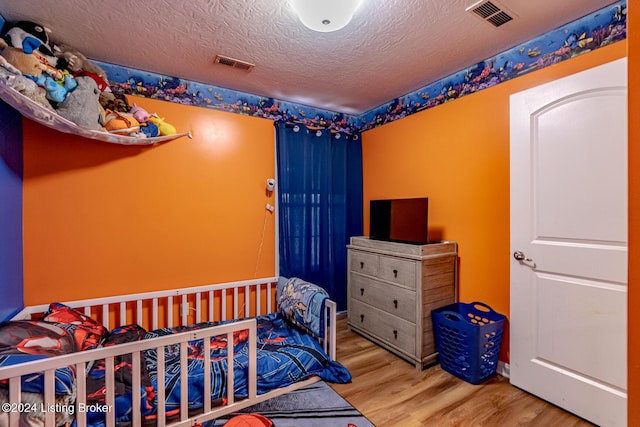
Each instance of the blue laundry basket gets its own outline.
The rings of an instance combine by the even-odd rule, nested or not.
[[[456,303],[432,310],[432,317],[434,328],[434,333],[440,364],[444,370],[472,384],[480,384],[496,373],[504,325],[506,317],[496,312],[486,304],[478,302],[470,303]]]

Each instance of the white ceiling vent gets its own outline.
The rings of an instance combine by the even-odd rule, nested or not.
[[[484,0],[474,4],[466,9],[467,12],[471,12],[482,20],[491,24],[496,27],[499,27],[514,19],[514,15],[511,13],[506,11],[504,7],[494,0]]]
[[[244,61],[238,60],[233,58],[220,55],[216,55],[214,62],[220,64],[224,65],[241,70],[249,72],[255,67],[255,65]]]

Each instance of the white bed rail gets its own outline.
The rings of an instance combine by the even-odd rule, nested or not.
[[[174,426],[191,425],[235,411],[244,406],[235,400],[233,375],[227,375],[227,404],[213,409],[211,400],[206,398],[202,402],[204,410],[203,414],[189,418],[187,385],[189,381],[186,361],[189,341],[204,339],[203,361],[205,389],[210,389],[211,360],[210,355],[210,336],[227,335],[228,366],[233,366],[233,351],[234,333],[248,330],[249,357],[248,376],[248,400],[257,399],[256,369],[257,340],[256,319],[249,319],[203,329],[71,354],[0,368],[0,380],[9,379],[9,402],[2,405],[2,416],[8,414],[10,427],[19,427],[21,414],[39,411],[45,414],[45,426],[55,426],[55,412],[63,411],[75,415],[78,427],[87,426],[86,409],[91,407],[105,413],[107,427],[115,427],[115,399],[114,360],[117,355],[132,354],[132,390],[140,390],[141,382],[142,351],[156,349],[158,357],[157,384],[164,384],[164,349],[169,346],[179,346],[182,360],[180,375],[181,387],[180,417],[178,421],[168,423],[165,417],[165,388],[159,386],[157,390],[157,425],[161,427],[167,424]],[[105,403],[97,405],[86,403],[86,371],[88,362],[105,359],[106,371],[105,379],[106,393]],[[74,405],[64,407],[55,403],[55,388],[54,381],[55,369],[73,366],[76,372],[77,397]],[[43,403],[35,404],[26,404],[21,402],[21,376],[30,374],[43,371],[45,380]],[[140,410],[132,410],[133,426],[139,426],[142,422]],[[132,408],[140,408],[141,394],[133,392]]]
[[[209,321],[218,321],[256,316],[276,311],[275,293],[277,277],[267,278],[168,290],[63,302],[63,304],[84,312],[87,316],[100,320],[109,331],[112,327],[135,323],[150,330]],[[49,304],[26,307],[16,315],[12,320],[29,319],[47,311]],[[177,323],[175,317],[179,319]]]
[[[172,335],[44,359],[0,368],[0,381],[8,380],[8,404],[0,413],[0,426],[19,427],[21,413],[26,409],[21,400],[21,376],[44,371],[44,394],[41,408],[55,408],[55,370],[69,366],[75,367],[77,383],[77,399],[71,410],[76,414],[78,427],[86,427],[86,419],[80,408],[86,407],[86,376],[88,367],[93,361],[106,359],[106,427],[115,427],[114,413],[107,410],[113,408],[115,399],[114,372],[114,359],[118,355],[132,354],[133,390],[139,390],[141,385],[140,373],[143,361],[141,351],[156,348],[158,356],[158,384],[164,384],[164,346],[179,345],[182,359],[181,386],[180,420],[168,420],[159,415],[157,421],[159,427],[166,425],[177,426],[196,425],[318,381],[316,377],[260,395],[256,395],[256,319],[248,319],[240,321]],[[148,330],[175,326],[174,315],[179,312],[180,325],[244,318],[276,312],[275,291],[278,278],[261,279],[162,291],[66,302],[62,303],[101,321],[109,330],[111,322],[121,325],[136,323]],[[249,330],[248,398],[238,401],[233,397],[234,383],[233,375],[227,376],[227,405],[213,408],[210,399],[205,399],[203,413],[189,417],[187,406],[187,346],[189,341],[227,334],[227,343],[233,343],[233,333]],[[336,356],[336,303],[328,299],[325,305],[323,348],[333,361]],[[24,308],[12,320],[32,319],[48,310],[49,304]],[[205,378],[209,378],[210,361],[209,340],[204,339]],[[164,414],[165,390],[157,390],[158,414]],[[45,411],[45,427],[55,427],[55,411]],[[143,422],[139,411],[133,410],[132,426],[137,427]],[[133,392],[132,408],[139,408],[141,397]],[[228,345],[229,366],[233,366],[233,345]],[[164,314],[164,322],[160,321],[160,314]],[[205,390],[212,385],[207,382]]]
[[[329,356],[331,360],[336,360],[336,327],[337,303],[331,300],[327,300],[325,304],[324,321],[324,336],[322,339],[323,349]]]

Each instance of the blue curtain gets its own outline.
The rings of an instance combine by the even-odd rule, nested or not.
[[[351,236],[362,235],[363,228],[362,167],[362,149],[359,135],[333,134],[327,130],[310,130],[301,125],[294,125],[277,122],[276,127],[276,137],[278,172],[279,244],[280,275],[287,277],[298,277],[324,287],[337,303],[339,310],[345,310],[347,305],[347,245]]]

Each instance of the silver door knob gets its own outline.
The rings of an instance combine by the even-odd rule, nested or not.
[[[528,258],[526,258],[524,253],[521,251],[515,251],[513,254],[514,259],[518,260],[519,261],[532,261],[532,259]]]

